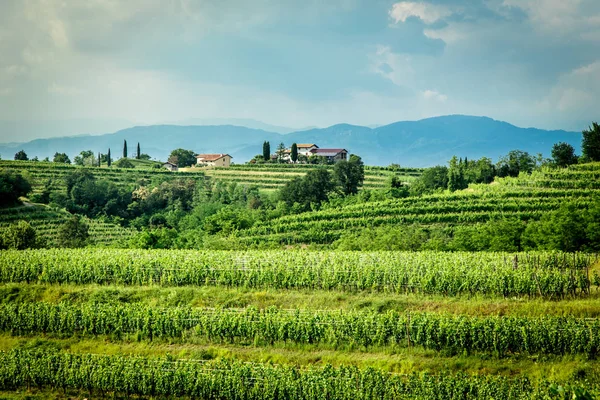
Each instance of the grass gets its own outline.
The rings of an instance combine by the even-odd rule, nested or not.
[[[407,374],[414,372],[425,372],[435,374],[443,372],[475,374],[486,374],[510,376],[526,376],[535,381],[546,379],[563,381],[586,377],[600,377],[600,364],[583,356],[532,356],[523,354],[500,358],[487,354],[451,354],[418,348],[385,348],[366,351],[359,349],[333,350],[318,346],[277,343],[273,346],[263,347],[252,345],[201,343],[183,343],[160,341],[113,340],[107,337],[87,338],[78,336],[66,338],[59,338],[40,335],[33,337],[12,336],[7,334],[0,334],[0,352],[12,349],[58,351],[112,355],[122,355],[151,357],[162,357],[168,355],[176,359],[235,359],[247,362],[256,362],[298,366],[302,367],[330,365],[352,365],[362,368],[370,367],[393,373]]]
[[[263,290],[206,286],[169,287],[151,286],[136,287],[113,285],[62,285],[10,283],[0,285],[0,302],[21,302],[30,301],[88,303],[137,303],[147,305],[164,307],[185,306],[193,307],[240,308],[251,306],[265,308],[272,306],[289,309],[323,310],[327,309],[358,310],[373,312],[384,312],[390,310],[405,312],[424,311],[478,316],[499,315],[527,316],[532,317],[549,315],[588,318],[600,317],[600,293],[594,291],[589,297],[553,301],[540,299],[504,298],[478,296],[474,297],[446,297],[439,295],[399,294],[388,294],[365,292],[352,293],[333,291],[301,290]]]

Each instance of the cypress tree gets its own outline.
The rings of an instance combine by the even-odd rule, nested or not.
[[[111,151],[109,147],[107,157],[107,166],[110,167],[111,165]]]
[[[138,159],[139,161],[140,157],[140,145],[138,141],[137,146],[137,150],[136,159]]]
[[[297,144],[295,143],[293,143],[291,147],[291,153],[290,155],[291,159],[294,163],[297,162],[298,158],[298,153]]]
[[[101,154],[99,151],[97,161],[97,166],[100,167],[101,167]]]
[[[266,140],[263,144],[263,157],[265,161],[269,161],[270,159],[270,152],[271,154],[270,147],[270,143],[267,141]]]
[[[123,158],[127,158],[127,144],[126,140],[124,140],[123,153]]]

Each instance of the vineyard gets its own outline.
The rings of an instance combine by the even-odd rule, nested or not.
[[[569,167],[562,170],[546,169],[516,178],[497,178],[493,185],[474,185],[469,189],[451,194],[436,194],[414,198],[389,200],[356,204],[295,215],[284,216],[274,220],[263,222],[238,233],[240,242],[249,245],[259,245],[263,243],[285,244],[304,243],[320,243],[327,244],[341,238],[346,232],[377,227],[394,226],[401,224],[416,224],[421,226],[438,225],[449,227],[468,224],[474,225],[493,220],[512,218],[523,221],[538,220],[546,213],[557,210],[564,202],[571,202],[581,209],[585,209],[600,198],[600,163]]]
[[[594,361],[600,354],[600,323],[596,309],[600,284],[595,255],[551,252],[510,253],[214,251],[85,249],[0,251],[0,389],[7,393],[22,388],[67,393],[74,390],[83,396],[102,397],[113,394],[151,396],[184,396],[204,398],[228,398],[321,399],[325,392],[330,399],[463,398],[537,398],[598,392],[600,369]],[[505,302],[508,315],[483,312],[472,306],[469,315],[452,312],[455,303],[468,305],[472,298],[489,304]],[[257,300],[278,293],[279,305],[263,306],[253,301],[237,307],[220,305],[215,296],[227,301],[243,294]],[[509,309],[526,301],[533,301],[546,311],[525,316]],[[340,298],[355,296],[355,305],[334,305],[319,309],[320,298]],[[397,306],[390,309],[362,308],[359,298],[372,298]],[[401,304],[426,300],[438,304],[427,311],[411,310]],[[297,295],[313,301],[288,306]],[[408,367],[393,361],[409,358],[417,366]],[[106,355],[89,350],[109,346]],[[326,363],[319,362],[322,352],[330,354]],[[568,359],[576,362],[556,369]],[[459,366],[483,363],[490,366]],[[90,343],[79,349],[75,343]]]
[[[121,398],[282,399],[587,399],[600,397],[600,262],[597,254],[544,251],[514,252],[441,252],[262,250],[144,250],[105,248],[117,239],[130,236],[132,231],[97,220],[88,220],[93,246],[83,249],[0,250],[0,398]],[[562,170],[542,170],[527,177],[497,179],[493,185],[474,185],[465,191],[412,198],[365,202],[266,220],[235,234],[242,243],[331,243],[348,231],[412,224],[450,229],[457,225],[477,226],[487,221],[509,217],[522,221],[537,220],[568,202],[583,210],[591,206],[600,192],[597,186],[600,164],[589,164]],[[63,210],[29,204],[2,210],[0,227],[25,218],[45,237],[52,238],[69,215]],[[277,181],[276,186],[311,166],[236,166],[228,170],[217,169],[184,175],[197,178],[222,173],[221,179],[263,179]],[[121,172],[95,168],[93,174],[114,174],[120,185],[134,185],[138,179],[157,179],[169,172],[151,171]],[[50,175],[38,176],[38,182],[61,182],[58,171],[46,171]],[[372,168],[373,182],[387,179],[388,170]],[[43,172],[41,168],[31,168],[30,177]],[[410,170],[394,172],[410,175]]]
[[[59,226],[65,223],[71,215],[64,210],[56,209],[42,205],[30,205],[26,206],[11,208],[5,208],[0,211],[0,229],[6,228],[9,225],[20,220],[25,220],[35,229],[37,234],[45,239],[49,247],[54,246],[56,242],[57,233]],[[126,239],[134,234],[134,230],[125,228],[115,224],[95,219],[84,218],[85,222],[89,225],[89,244],[95,246],[107,246],[112,245],[117,241]]]
[[[273,164],[260,164],[256,165],[233,165],[228,168],[215,168],[201,169],[206,175],[221,181],[228,182],[234,182],[246,185],[256,185],[263,189],[267,189],[272,190],[280,188],[293,178],[302,176],[307,172],[316,168],[326,168],[333,172],[333,166],[305,165]],[[410,182],[421,175],[422,169],[410,168],[389,169],[381,167],[365,167],[365,178],[363,186],[366,189],[379,189],[385,187],[387,180],[392,176],[397,176],[404,182]]]

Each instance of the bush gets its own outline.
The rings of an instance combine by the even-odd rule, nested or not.
[[[4,231],[0,239],[0,248],[21,250],[40,247],[40,243],[38,240],[35,229],[26,221],[19,221],[10,225]]]

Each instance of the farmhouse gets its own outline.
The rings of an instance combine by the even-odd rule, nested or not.
[[[228,154],[197,154],[196,157],[198,166],[206,166],[225,167],[229,167],[231,162],[232,157]]]
[[[162,167],[165,168],[170,171],[178,171],[178,167],[177,165],[170,162],[166,162],[162,164]]]
[[[315,144],[311,143],[312,144],[297,144],[298,154],[301,154],[308,157],[311,153],[310,154],[311,150],[320,148]]]
[[[347,160],[347,156],[348,152],[344,149],[323,149],[315,148],[311,149],[309,154],[313,156],[325,157],[328,161],[335,162],[343,160]]]

